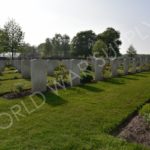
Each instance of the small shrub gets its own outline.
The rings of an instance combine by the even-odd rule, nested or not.
[[[144,117],[145,120],[149,123],[150,123],[150,104],[147,104],[144,106],[143,107],[140,111],[139,114],[143,117]]]
[[[92,66],[89,65],[89,67],[88,65],[86,70],[81,72],[81,83],[87,83],[92,82],[94,78],[93,77],[92,70]]]
[[[88,83],[93,81],[93,75],[89,73],[82,72],[81,75],[81,83]]]
[[[5,69],[5,71],[10,71],[17,70],[15,68],[9,65],[7,65]]]
[[[103,72],[104,78],[110,78],[111,76],[111,66],[108,64],[107,63],[104,67]]]
[[[18,79],[18,76],[14,76],[13,79]]]
[[[15,85],[13,90],[15,93],[19,93],[23,91],[23,89],[24,85],[22,83],[18,83],[16,84]]]
[[[69,73],[65,66],[61,64],[59,66],[55,68],[54,73],[55,77],[57,82],[61,83],[64,82],[62,83],[67,83],[69,80]]]
[[[92,71],[92,65],[88,65],[86,69],[86,71]]]

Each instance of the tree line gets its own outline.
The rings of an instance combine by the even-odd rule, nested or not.
[[[97,34],[90,30],[78,32],[73,38],[72,41],[68,35],[54,34],[56,35],[52,38],[47,38],[46,37],[45,42],[41,43],[36,47],[24,42],[23,40],[24,38],[24,33],[21,28],[19,24],[17,24],[14,19],[7,21],[3,28],[0,28],[0,53],[12,52],[12,59],[13,59],[16,52],[20,53],[20,56],[24,58],[33,58],[37,57],[48,58],[54,58],[59,57],[63,58],[65,57],[69,58],[76,57],[85,58],[95,54],[99,56],[108,57],[117,56],[121,56],[120,49],[120,47],[122,43],[120,39],[120,32],[111,27],[107,28],[104,32]],[[130,46],[129,50],[128,48],[128,53],[132,55],[132,54],[136,55],[136,51],[133,46]]]

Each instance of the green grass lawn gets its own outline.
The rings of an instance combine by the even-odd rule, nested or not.
[[[29,114],[25,111],[24,104],[30,111],[35,109],[31,100],[30,97],[25,97],[21,99],[11,100],[7,100],[1,97],[0,98],[0,113],[9,113],[13,119],[13,123],[12,127],[6,130],[0,129],[0,150],[70,150],[146,150],[150,149],[138,144],[128,143],[122,140],[112,136],[109,133],[113,130],[130,114],[143,104],[146,100],[150,98],[150,73],[147,72],[138,74],[125,76],[117,78],[107,79],[107,80],[92,84],[87,84],[65,90],[59,90],[57,95],[50,92],[45,93],[46,99],[46,103],[41,107],[35,110],[33,113]],[[20,106],[21,109],[19,119],[18,121],[11,111],[12,106],[16,106],[16,110]],[[9,119],[2,116],[0,118],[0,126],[9,124]],[[33,98],[38,105],[44,101],[40,96],[34,96]],[[5,86],[0,86],[0,91],[6,88]],[[7,80],[6,85],[11,83],[12,80]]]
[[[6,67],[3,73],[1,74],[0,75],[0,95],[2,95],[6,93],[15,91],[16,90],[16,86],[19,84],[21,84],[23,89],[25,90],[30,89],[31,89],[31,83],[30,79],[24,79],[21,74],[22,73],[17,72],[13,67]],[[53,81],[55,78],[51,76],[47,76],[48,84],[49,85],[53,85],[54,83],[54,81]]]
[[[2,73],[0,75],[0,81],[8,80],[21,79],[22,77],[23,76],[19,73],[18,73],[16,69],[12,67],[6,67]]]
[[[21,84],[23,87],[23,89],[30,89],[31,87],[31,82],[27,80],[23,79],[17,79],[13,80],[10,80],[0,81],[0,94],[3,94],[8,92],[12,92],[16,91],[16,86],[21,83]]]
[[[11,69],[9,68],[5,68],[4,72],[1,74],[0,75],[0,95],[1,95],[8,92],[12,92],[16,90],[17,83],[18,84],[20,84],[21,83],[23,87],[23,89],[30,89],[31,87],[31,82],[29,80],[23,79],[22,75],[12,68]]]

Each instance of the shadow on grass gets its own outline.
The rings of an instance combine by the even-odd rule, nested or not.
[[[145,77],[143,78],[148,77],[147,75],[143,74],[136,73],[138,74],[133,74],[133,76],[138,77]]]
[[[68,102],[59,96],[51,92],[47,92],[44,94],[46,98],[46,103],[52,106],[59,106],[67,103]]]
[[[4,76],[3,73],[0,73],[0,77],[3,77]]]
[[[85,85],[81,85],[80,88],[82,88],[92,92],[101,92],[105,90],[97,88],[93,86],[92,87],[92,83],[91,85],[83,84]]]
[[[105,79],[104,82],[112,84],[121,85],[125,84],[125,81],[123,80],[120,79],[122,78],[107,78],[109,79]]]
[[[129,80],[140,80],[136,78],[135,77],[123,76],[121,78]]]

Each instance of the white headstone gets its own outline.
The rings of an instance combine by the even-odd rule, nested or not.
[[[80,69],[78,65],[79,65],[80,61],[78,60],[72,59],[74,60],[69,60],[71,61],[70,66],[69,72],[70,76],[70,81],[72,85],[73,86],[80,85]]]
[[[31,76],[31,65],[30,60],[21,60],[21,73],[24,78],[30,78]]]
[[[112,77],[116,77],[118,74],[118,60],[117,59],[113,59],[112,61],[111,59],[111,67]]]
[[[47,89],[47,64],[45,60],[31,60],[31,76],[32,88],[32,92],[45,92]]]
[[[71,63],[72,65],[71,60],[67,59],[66,60],[62,60],[62,63],[68,70],[71,69]]]
[[[19,71],[17,72],[21,72],[21,60],[13,60],[13,66]]]
[[[48,72],[47,70],[48,74],[49,75],[54,75],[54,72],[55,68],[59,65],[59,60],[47,60],[47,66]]]
[[[137,69],[136,71],[137,64],[136,63],[136,59],[134,57],[132,60],[132,66],[131,73],[136,73]]]
[[[96,59],[94,63],[95,69],[94,68],[95,72],[95,80],[98,81],[103,80],[104,76],[103,78],[103,71],[104,65],[102,60],[100,59]]]
[[[148,56],[146,56],[144,57],[145,67],[145,71],[148,71],[149,69],[149,61]]]
[[[125,75],[127,75],[129,70],[129,62],[128,58],[124,58],[123,62],[124,74]]]
[[[144,63],[143,62],[143,58],[144,57],[140,56],[139,61],[139,68],[140,72],[143,71]]]

